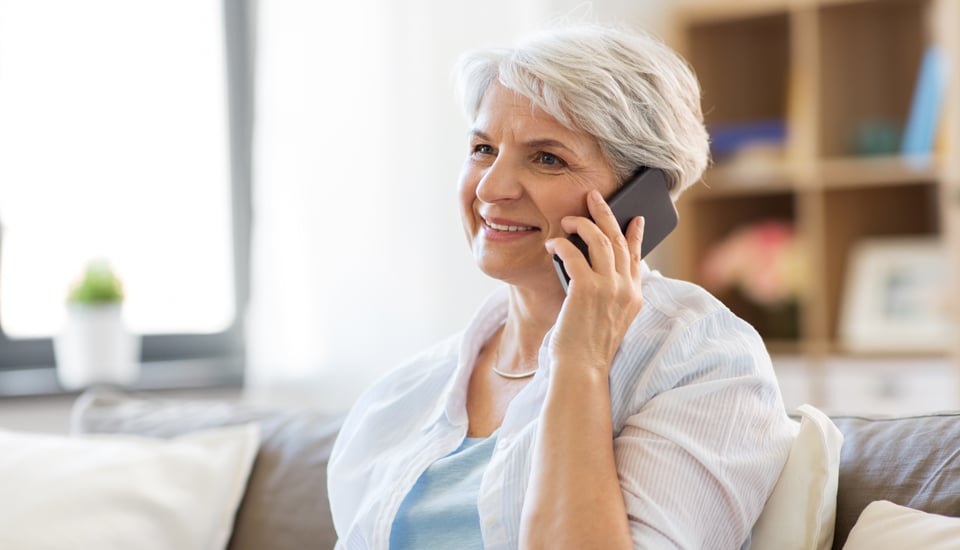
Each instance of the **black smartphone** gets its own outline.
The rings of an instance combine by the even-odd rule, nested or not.
[[[669,184],[663,171],[655,168],[641,168],[630,177],[607,201],[620,226],[621,231],[625,233],[629,222],[637,216],[644,216],[645,222],[643,241],[641,245],[641,257],[645,257],[656,246],[675,228],[678,222],[678,213],[669,194]],[[558,276],[566,292],[570,280],[559,257],[554,255],[553,260]],[[588,246],[578,235],[574,234],[567,238],[580,249],[589,262],[589,253]]]

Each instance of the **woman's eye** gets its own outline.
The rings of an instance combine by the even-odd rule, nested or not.
[[[559,157],[550,153],[546,152],[539,152],[536,159],[539,163],[547,166],[558,167],[565,166],[566,163]]]
[[[494,151],[492,146],[485,144],[478,144],[473,147],[473,155],[486,155],[493,154]]]

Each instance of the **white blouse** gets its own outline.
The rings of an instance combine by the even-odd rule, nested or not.
[[[643,285],[644,305],[625,336],[610,371],[615,458],[635,548],[733,549],[742,547],[782,469],[795,433],[795,423],[787,417],[770,359],[757,332],[699,286],[661,276],[644,265]],[[349,413],[334,447],[328,469],[329,495],[334,523],[339,536],[337,549],[388,549],[391,526],[401,502],[428,466],[458,448],[467,432],[466,395],[471,372],[480,350],[507,318],[507,291],[503,288],[490,296],[464,332],[436,345],[387,374],[364,393]],[[540,369],[509,405],[479,491],[478,506],[485,549],[512,549],[518,546],[521,509],[533,461],[534,437],[552,369],[547,351],[551,330],[540,348]]]

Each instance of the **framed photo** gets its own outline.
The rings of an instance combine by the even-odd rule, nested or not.
[[[949,310],[951,302],[949,265],[943,244],[936,238],[913,237],[863,240],[853,249],[846,277],[838,329],[841,344],[846,350],[854,352],[935,352],[948,350],[956,337],[957,327],[953,326],[953,316]]]

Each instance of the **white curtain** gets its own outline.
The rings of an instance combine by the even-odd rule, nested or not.
[[[456,57],[468,48],[510,45],[518,36],[541,26],[553,13],[569,13],[570,8],[543,0],[535,2],[492,1],[481,4],[438,0],[321,2],[310,0],[273,0],[259,3],[255,140],[252,303],[248,315],[249,387],[253,390],[282,391],[328,410],[345,410],[367,384],[418,350],[463,328],[477,306],[497,283],[486,278],[475,267],[460,226],[456,188],[459,167],[466,152],[466,123],[455,101],[450,75]]]

